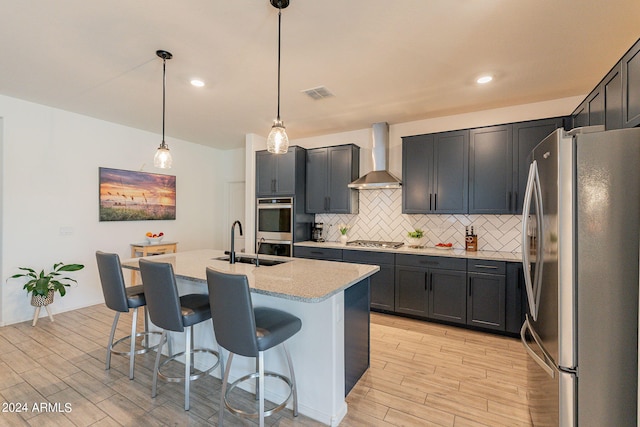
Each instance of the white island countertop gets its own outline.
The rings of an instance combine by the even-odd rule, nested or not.
[[[273,266],[257,266],[241,263],[231,264],[227,261],[215,259],[226,255],[221,250],[203,249],[149,257],[145,258],[154,261],[171,263],[177,278],[206,283],[206,266],[224,273],[241,274],[246,275],[252,292],[304,302],[320,302],[344,290],[379,271],[379,266],[294,258],[266,256],[261,255],[260,259],[287,261]],[[138,270],[138,257],[122,261],[123,268]],[[238,252],[236,256],[248,256]]]
[[[381,248],[353,246],[344,245],[339,242],[323,242],[306,241],[295,243],[294,246],[299,246],[317,248],[327,248],[362,251],[385,252],[400,254],[406,254],[449,257],[472,259],[482,259],[498,261],[515,262],[522,262],[522,254],[514,252],[486,251],[467,251],[461,248],[445,249],[440,249],[433,247],[415,248],[411,247],[406,244],[398,248]]]

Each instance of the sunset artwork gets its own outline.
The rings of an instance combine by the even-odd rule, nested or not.
[[[148,220],[176,220],[176,176],[105,168],[99,167],[99,221],[125,221]]]

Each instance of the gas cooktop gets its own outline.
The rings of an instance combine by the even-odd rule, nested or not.
[[[347,246],[369,247],[376,248],[399,248],[405,244],[402,242],[396,242],[376,241],[358,240],[347,242]]]

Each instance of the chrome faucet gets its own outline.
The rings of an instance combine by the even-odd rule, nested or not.
[[[230,264],[235,264],[236,260],[235,250],[234,246],[235,236],[235,225],[237,224],[239,228],[239,232],[242,237],[243,234],[241,221],[237,220],[232,224],[231,229],[231,246],[230,250],[229,259]]]
[[[265,240],[265,238],[263,237],[261,237],[258,242],[258,244],[256,254],[256,267],[259,267],[259,256],[261,245]]]

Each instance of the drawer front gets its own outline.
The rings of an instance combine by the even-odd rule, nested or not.
[[[348,262],[376,265],[395,265],[395,254],[393,253],[353,250],[343,250],[343,261]]]
[[[467,260],[460,258],[439,257],[433,256],[418,255],[400,254],[396,254],[396,264],[405,266],[429,268],[433,268],[453,270],[460,270],[465,271],[467,266]]]
[[[300,258],[314,259],[336,261],[342,261],[342,249],[328,248],[319,248],[303,247],[296,246],[294,249],[294,256]]]
[[[470,272],[493,274],[506,275],[506,262],[502,261],[483,260],[477,259],[467,259],[467,271]]]

